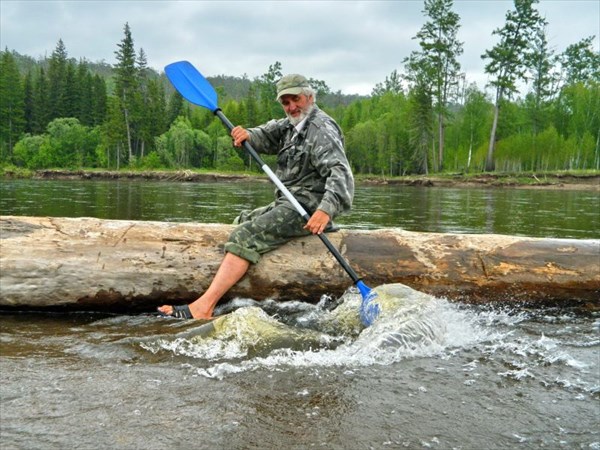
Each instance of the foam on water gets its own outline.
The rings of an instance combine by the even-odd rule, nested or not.
[[[499,380],[522,383],[534,382],[546,386],[556,386],[575,395],[596,396],[600,391],[596,374],[598,368],[597,361],[589,361],[589,348],[599,346],[597,329],[579,329],[577,316],[524,310],[471,307],[454,303],[419,292],[398,283],[376,287],[381,314],[371,327],[364,328],[359,319],[360,294],[352,287],[332,311],[328,309],[332,302],[326,298],[316,305],[299,302],[256,301],[240,299],[220,307],[217,313],[223,315],[209,323],[173,321],[173,327],[169,332],[136,340],[138,346],[157,355],[170,355],[183,359],[182,364],[200,376],[220,379],[232,374],[259,370],[286,371],[292,368],[313,369],[333,368],[349,373],[361,368],[373,366],[388,366],[410,358],[473,358],[472,362],[464,365],[463,370],[469,377],[463,384],[472,385],[477,383],[478,372],[492,368]]]
[[[346,293],[340,306],[332,311],[324,310],[321,305],[295,305],[294,313],[290,314],[293,304],[282,303],[280,309],[271,316],[250,301],[232,312],[216,319],[212,323],[197,326],[197,336],[192,329],[184,331],[185,336],[170,336],[142,343],[144,348],[153,352],[164,351],[198,360],[197,372],[203,376],[221,378],[227,374],[263,368],[275,370],[291,367],[342,367],[353,368],[374,365],[388,365],[406,358],[437,356],[450,356],[453,349],[469,347],[498,337],[480,325],[476,315],[444,300],[419,292],[399,283],[376,288],[382,313],[372,327],[362,328],[358,314],[361,297],[354,289]],[[273,302],[265,304],[266,309],[274,309],[278,305]],[[276,320],[280,315],[287,320]]]

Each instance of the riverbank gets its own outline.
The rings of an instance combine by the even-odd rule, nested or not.
[[[359,178],[360,181],[367,183],[396,185],[404,185],[448,187],[460,188],[477,187],[485,187],[543,189],[600,190],[600,171],[584,172],[518,173],[520,174],[506,173],[453,174],[446,174],[426,176],[412,176],[398,177],[386,179],[382,178]]]
[[[496,173],[416,175],[397,177],[389,177],[370,175],[356,175],[357,183],[381,185],[403,185],[407,186],[468,188],[469,187],[511,187],[516,188],[590,190],[600,191],[600,171],[567,171],[563,172],[531,173]],[[51,169],[32,171],[12,167],[0,169],[0,176],[11,178],[57,179],[88,179],[92,180],[107,179],[134,179],[164,181],[201,182],[263,180],[268,181],[267,177],[260,173],[248,172],[233,173],[184,170],[180,171],[147,171],[125,170],[116,171],[98,170],[77,170]]]

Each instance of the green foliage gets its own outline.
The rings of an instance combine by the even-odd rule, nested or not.
[[[80,168],[97,166],[96,149],[101,141],[98,128],[91,129],[80,124],[76,118],[59,118],[52,121],[47,128],[47,132],[43,135],[31,136],[27,135],[15,145],[14,161],[20,166],[32,169],[53,168]]]
[[[31,136],[26,134],[21,140],[16,143],[14,147],[13,160],[18,167],[24,167],[30,169],[35,169],[39,168],[38,161],[40,150],[48,137],[40,135]]]
[[[545,28],[539,28],[536,33],[535,38],[531,45],[531,52],[528,56],[529,61],[528,63],[530,74],[531,82],[531,90],[525,99],[527,112],[532,128],[534,134],[546,128],[549,124],[549,106],[552,99],[557,93],[560,76],[559,72],[554,68],[557,66],[558,58],[548,46]]]
[[[495,162],[500,170],[520,171],[600,169],[600,58],[594,50],[591,37],[570,46],[558,56],[547,46],[544,22],[533,8],[536,0],[515,0],[515,10],[508,12],[505,27],[495,31],[500,42],[484,56],[490,61],[486,67],[497,96],[492,101],[480,90],[461,79],[457,58],[462,52],[462,44],[456,38],[460,18],[451,11],[453,0],[424,0],[426,22],[416,36],[420,50],[404,60],[406,73],[395,70],[381,83],[377,83],[370,97],[346,96],[331,90],[325,81],[310,79],[317,92],[318,104],[336,119],[344,131],[347,155],[357,175],[362,173],[392,176],[447,171],[475,172],[487,169],[491,141],[496,149]],[[23,169],[100,167],[117,170],[124,167],[146,169],[207,169],[261,172],[244,152],[233,147],[226,129],[210,111],[188,104],[163,76],[148,68],[143,48],[136,51],[130,26],[125,24],[123,38],[117,45],[115,66],[70,59],[64,43],[60,40],[49,58],[38,61],[7,51],[0,52],[0,164],[14,164]],[[219,94],[219,105],[234,124],[251,127],[285,115],[276,99],[275,82],[284,72],[280,62],[273,63],[263,75],[253,80],[222,75],[209,79]],[[525,77],[531,81],[523,99],[510,97]],[[266,163],[275,166],[277,156],[263,155]]]
[[[218,137],[217,144],[215,166],[216,170],[233,171],[244,171],[244,162],[233,148],[230,138],[226,136]]]
[[[59,41],[49,60],[48,75],[48,93],[49,121],[61,117],[66,117],[68,109],[74,105],[66,103],[71,99],[68,96],[70,84],[72,84],[72,77],[68,78],[68,69],[72,66],[68,63],[67,56],[67,51],[61,38]]]
[[[176,168],[180,169],[196,167],[197,168],[206,167],[206,161],[212,159],[212,141],[207,133],[193,128],[189,119],[185,117],[181,116],[173,123],[167,132],[156,138],[156,153],[160,160],[162,167],[169,168]],[[232,145],[230,139],[228,144]]]
[[[21,134],[25,128],[25,105],[24,92],[15,59],[11,53],[7,51],[1,53],[0,62],[0,141],[2,145],[0,153],[0,161],[9,159],[12,153],[13,147]]]
[[[271,119],[283,117],[281,107],[276,100],[276,87],[275,83],[283,76],[282,71],[282,66],[280,62],[276,61],[273,65],[270,65],[268,70],[258,81],[260,96],[260,109],[261,113],[259,117],[260,123],[264,123]]]
[[[443,169],[444,161],[445,130],[449,115],[448,109],[451,93],[458,85],[460,78],[460,64],[457,59],[463,53],[463,43],[458,40],[457,36],[460,26],[460,17],[452,10],[453,0],[424,0],[424,12],[430,20],[426,22],[416,36],[419,41],[420,51],[412,53],[410,57],[405,60],[408,71],[407,79],[413,83],[415,94],[413,98],[416,102],[423,103],[417,106],[420,111],[431,108],[427,103],[432,103],[433,109],[437,122],[437,154],[433,153],[431,157],[435,171]],[[415,123],[414,127],[419,129],[420,139],[428,139],[430,123]],[[426,142],[421,142],[422,147],[419,158],[426,162],[427,157]],[[430,121],[429,114],[419,114],[420,120]],[[421,164],[423,170],[427,173],[427,164]]]
[[[594,36],[590,36],[578,42],[567,47],[567,48],[561,56],[561,60],[565,75],[565,80],[566,84],[585,83],[589,81],[597,83],[600,82],[600,55],[597,50],[593,48],[593,42]]]
[[[492,49],[486,50],[482,58],[491,60],[485,65],[485,72],[493,77],[489,84],[497,89],[497,100],[517,92],[517,81],[526,77],[528,54],[531,42],[541,26],[545,25],[545,21],[533,6],[540,0],[514,0],[515,9],[507,12],[504,27],[494,30],[492,34],[500,36],[500,40]]]
[[[157,151],[152,151],[147,155],[140,160],[139,165],[140,169],[151,170],[156,170],[165,168],[165,167],[161,158]]]
[[[16,166],[12,164],[0,164],[0,176],[5,176],[16,179],[23,178],[30,178],[36,173],[28,169]]]
[[[180,116],[172,125],[167,132],[156,139],[156,145],[157,151],[166,167],[185,168],[190,167],[190,154],[194,147],[194,132],[188,119]]]
[[[504,27],[495,30],[492,34],[499,35],[500,41],[491,49],[486,51],[482,58],[491,60],[485,65],[485,72],[491,76],[490,85],[496,89],[495,102],[495,117],[492,127],[486,160],[486,170],[494,170],[495,166],[494,155],[495,145],[497,138],[496,133],[500,106],[505,97],[509,97],[518,92],[517,82],[526,79],[528,68],[532,60],[531,54],[532,50],[531,42],[535,42],[535,37],[546,23],[534,6],[540,0],[514,0],[515,9],[507,12]]]
[[[476,86],[472,85],[466,89],[463,107],[458,109],[455,114],[453,126],[449,127],[447,133],[447,141],[448,145],[446,170],[468,172],[474,170],[473,161],[474,155],[479,148],[484,148],[488,138],[488,131],[492,122],[493,108],[483,92],[479,91]],[[481,166],[475,170],[482,170]]]

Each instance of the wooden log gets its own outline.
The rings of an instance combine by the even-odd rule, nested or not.
[[[149,310],[162,303],[184,303],[197,298],[209,285],[223,257],[223,245],[232,229],[231,225],[104,220],[89,218],[59,218],[0,216],[0,308],[134,311]],[[475,303],[502,302],[521,302],[560,305],[585,304],[598,308],[600,296],[600,240],[549,239],[496,235],[418,233],[395,229],[366,230],[342,230],[328,235],[330,239],[370,287],[390,283],[402,283],[421,291],[459,301]],[[264,256],[230,292],[226,298],[243,297],[258,299],[300,300],[316,302],[324,295],[340,296],[353,283],[315,236],[295,240]]]

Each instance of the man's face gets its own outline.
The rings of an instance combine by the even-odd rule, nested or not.
[[[307,97],[305,94],[293,95],[288,94],[281,97],[280,101],[288,118],[293,125],[296,125],[302,121],[310,112],[314,103],[312,96]]]

